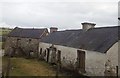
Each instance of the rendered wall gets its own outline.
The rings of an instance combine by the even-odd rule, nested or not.
[[[115,44],[108,50],[107,54],[105,53],[96,52],[92,51],[84,50],[82,51],[85,51],[86,56],[85,61],[85,68],[86,72],[85,75],[94,76],[104,76],[105,68],[105,64],[107,60],[107,58],[110,59],[112,59],[110,60],[115,62],[111,63],[117,65],[118,62],[116,61],[118,56],[117,55],[116,53],[118,52],[117,48],[118,50],[117,44],[119,43],[117,43]],[[62,66],[63,66],[69,69],[74,69],[76,60],[77,58],[77,50],[79,49],[68,47],[58,45],[54,45],[55,48],[56,46],[57,50],[60,50],[61,52],[61,58]],[[52,44],[44,43],[40,42],[39,47],[39,48],[43,48],[45,51],[45,49],[50,47]]]

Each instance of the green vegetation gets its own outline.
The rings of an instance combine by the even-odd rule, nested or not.
[[[0,49],[1,49],[5,48],[3,47],[5,39],[6,39],[5,36],[10,32],[11,32],[12,29],[8,28],[2,28],[4,27],[0,28]],[[2,39],[2,37],[3,37],[3,38]],[[3,42],[2,43],[2,41],[3,41]]]
[[[7,28],[2,28],[4,27],[0,28],[0,36],[2,36],[7,34],[13,29]]]
[[[4,49],[5,42],[0,42],[0,49]]]
[[[2,47],[3,42],[0,42],[0,50]]]
[[[44,61],[38,61],[35,59],[31,59],[17,58],[13,57],[15,58],[11,58],[11,63],[12,69],[10,71],[10,76],[55,76],[56,74],[56,72],[54,68],[50,65]],[[7,60],[8,58],[7,57],[3,57],[3,68],[5,69],[7,64]],[[62,74],[58,74],[61,76],[62,76]]]

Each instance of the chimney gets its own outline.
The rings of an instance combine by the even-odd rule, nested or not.
[[[50,33],[57,31],[59,29],[56,27],[50,27]]]
[[[93,27],[97,24],[85,22],[80,24],[82,24],[82,29],[87,31],[88,30],[92,28],[95,28]]]

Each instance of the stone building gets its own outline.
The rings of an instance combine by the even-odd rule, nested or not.
[[[28,28],[20,28],[16,27],[8,34],[5,44],[5,54],[7,55],[11,53],[13,53],[10,55],[15,56],[17,55],[22,56],[26,56],[30,57],[30,55],[38,56],[37,55],[37,54],[39,46],[39,40],[44,37],[48,35],[48,31],[47,28],[40,29]],[[10,52],[11,51],[13,52]]]
[[[118,36],[120,36],[119,28],[120,28],[119,26],[107,27],[101,27],[95,28],[95,25],[96,24],[84,22],[86,23],[82,23],[83,27],[83,29],[72,30],[58,31],[50,33],[49,35],[41,39],[39,45],[39,50],[38,57],[42,59],[43,59],[49,63],[55,63],[53,64],[59,63],[60,65],[60,67],[66,68],[70,70],[75,70],[79,72],[80,73],[91,76],[99,76],[110,75],[114,76],[117,75],[116,70],[116,66],[118,66],[119,68],[118,61],[118,43],[120,39]]]

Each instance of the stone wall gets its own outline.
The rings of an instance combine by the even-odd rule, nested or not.
[[[23,38],[15,37],[8,37],[5,43],[5,52],[8,53],[10,51],[11,47],[17,50],[18,52],[18,49],[21,51],[26,52],[24,53],[28,54],[28,52],[33,52],[34,55],[37,56],[39,43],[39,39]],[[20,50],[20,49],[21,49],[22,50]]]

